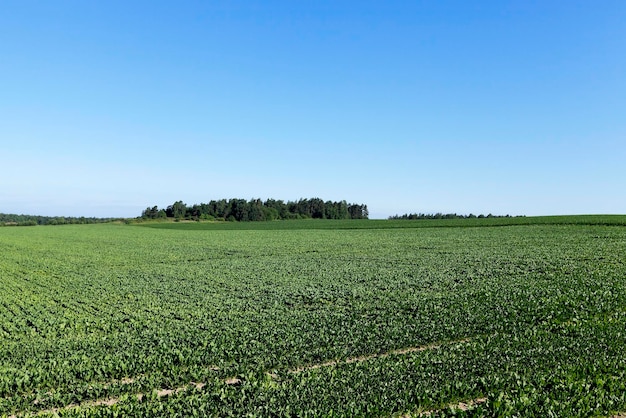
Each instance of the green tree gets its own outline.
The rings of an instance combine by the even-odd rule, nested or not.
[[[181,201],[178,201],[168,207],[166,210],[167,217],[172,217],[176,219],[182,219],[185,217],[187,210],[186,204]]]

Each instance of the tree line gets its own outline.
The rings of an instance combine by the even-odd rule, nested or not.
[[[264,200],[254,199],[249,200],[233,198],[229,199],[212,200],[208,203],[202,203],[189,206],[180,200],[165,208],[160,208],[156,206],[145,208],[140,217],[144,219],[163,219],[172,218],[178,220],[219,220],[244,222],[249,221],[264,221],[294,219],[368,219],[369,215],[367,205],[348,203],[344,200],[340,201],[325,201],[319,198],[301,199],[297,201],[287,201],[271,199]]]
[[[389,217],[388,220],[411,220],[434,219],[463,219],[486,218],[510,218],[512,215],[494,215],[490,213],[487,215],[480,214],[478,215],[471,214],[467,215],[452,213],[445,214],[441,213],[430,214],[418,213],[410,213],[412,214],[394,215]]]
[[[80,224],[88,224],[110,222],[116,220],[116,218],[75,217],[66,217],[58,216],[54,217],[46,216],[8,214],[0,213],[0,226],[23,226],[46,225]]]

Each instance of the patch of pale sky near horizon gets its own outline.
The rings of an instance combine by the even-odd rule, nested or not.
[[[151,165],[149,159],[140,164],[120,165],[110,160],[99,163],[97,156],[75,159],[68,157],[51,160],[30,158],[29,169],[25,170],[19,161],[5,165],[5,169],[13,173],[21,172],[22,183],[37,191],[39,205],[28,204],[28,194],[19,186],[4,188],[1,193],[3,201],[14,201],[38,214],[88,216],[136,216],[147,206],[156,204],[162,207],[181,199],[190,204],[219,198],[242,197],[279,198],[287,200],[318,196],[324,199],[345,199],[360,202],[359,196],[376,194],[375,201],[366,201],[374,218],[386,217],[394,213],[417,212],[460,212],[454,208],[461,206],[471,208],[467,213],[521,214],[530,215],[569,213],[567,207],[581,208],[580,213],[594,212],[593,207],[609,211],[614,201],[605,199],[602,207],[597,203],[606,192],[603,187],[603,178],[620,174],[621,155],[607,156],[603,165],[598,164],[594,154],[605,154],[607,148],[588,151],[589,162],[584,158],[573,159],[565,146],[537,156],[511,146],[509,160],[494,161],[480,157],[488,148],[474,150],[472,155],[466,147],[445,154],[429,152],[423,155],[421,161],[409,155],[404,160],[396,156],[395,164],[383,164],[381,169],[392,170],[384,175],[376,172],[376,159],[385,157],[385,150],[377,149],[346,166],[342,160],[320,162],[323,152],[313,152],[302,155],[297,151],[284,157],[289,161],[272,171],[264,167],[263,153],[259,153],[256,166],[241,167],[231,162],[218,163],[225,155],[216,155],[215,165],[208,164],[202,169],[198,163],[203,157],[197,154],[186,170],[177,168],[173,171],[162,169],[164,162]],[[572,170],[578,167],[579,176],[551,171],[554,158],[571,159]],[[112,201],[125,208],[123,213],[104,213]],[[184,147],[174,147],[171,158],[184,158],[188,155]],[[407,195],[420,202],[417,209],[403,203]],[[162,194],[165,189],[168,196],[160,201],[151,200],[153,195]],[[280,192],[286,190],[299,190],[299,194],[283,196]],[[320,176],[302,176],[297,173],[320,171]],[[350,172],[359,177],[358,181],[351,181]],[[267,195],[258,195],[260,189],[266,190]],[[264,171],[263,178],[254,174],[259,171]],[[438,202],[437,206],[429,207],[429,202]],[[236,195],[230,192],[236,189],[242,191]],[[539,199],[541,207],[532,206]],[[334,188],[325,186],[332,181]],[[460,168],[465,175],[458,176]],[[324,187],[326,194],[318,192]],[[524,208],[521,213],[515,208]]]

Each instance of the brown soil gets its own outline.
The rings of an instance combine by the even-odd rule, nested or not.
[[[344,363],[348,364],[352,363],[365,361],[378,358],[382,358],[394,355],[402,355],[417,352],[436,349],[446,345],[460,344],[469,342],[472,338],[465,338],[463,339],[450,341],[439,343],[435,343],[421,346],[411,347],[393,350],[383,353],[366,355],[349,358],[342,360],[333,360],[322,363],[308,365],[289,370],[290,373],[297,373],[318,368],[334,366],[338,364]]]
[[[427,417],[432,415],[437,412],[441,411],[445,409],[453,409],[457,410],[466,411],[477,405],[484,403],[488,400],[485,396],[480,398],[472,399],[465,402],[460,402],[456,404],[452,404],[448,405],[444,408],[440,409],[421,412],[418,416],[423,417]],[[407,418],[411,415],[403,415],[402,418]]]

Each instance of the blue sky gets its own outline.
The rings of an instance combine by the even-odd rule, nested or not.
[[[564,1],[136,1],[4,1],[0,13],[0,135],[2,174],[0,181],[0,212],[48,215],[134,217],[149,205],[164,207],[180,199],[189,205],[227,197],[291,200],[314,197],[368,204],[372,218],[410,212],[533,215],[593,213],[626,213],[626,29],[626,1]]]

